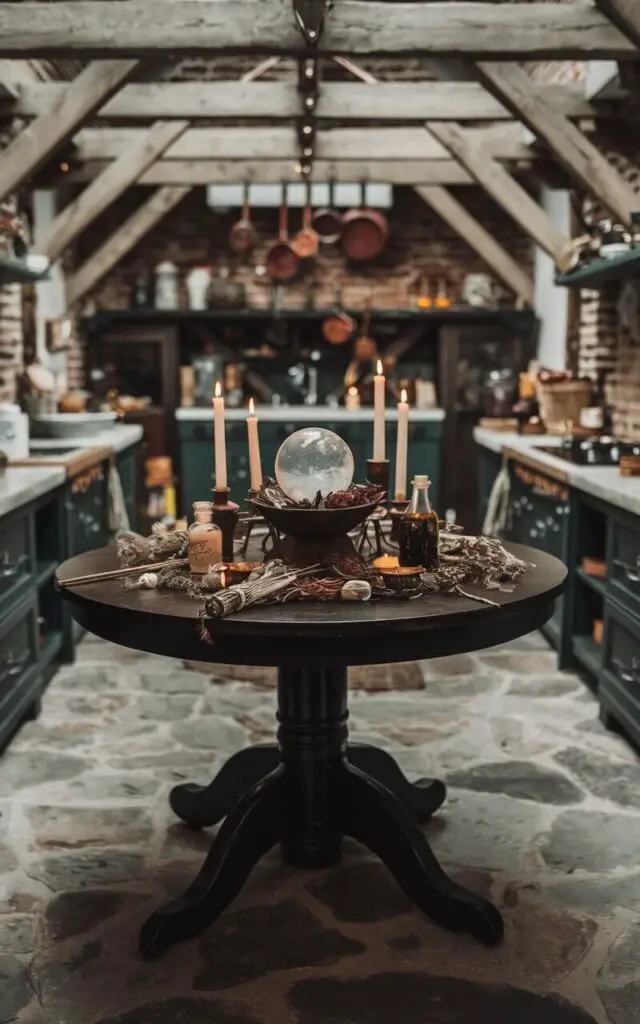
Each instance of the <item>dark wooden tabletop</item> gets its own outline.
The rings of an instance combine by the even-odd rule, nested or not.
[[[563,590],[567,568],[553,556],[521,545],[508,544],[509,550],[532,565],[510,591],[489,591],[472,586],[464,588],[499,603],[496,608],[454,595],[440,594],[413,600],[383,600],[368,602],[302,602],[252,607],[229,617],[208,622],[214,645],[203,642],[198,635],[200,604],[185,595],[167,591],[126,589],[122,579],[60,589],[63,596],[72,603],[74,617],[89,631],[132,648],[183,658],[239,664],[363,664],[409,660],[478,649],[508,640],[541,626],[552,615],[554,598]],[[115,547],[90,552],[65,561],[56,572],[58,580],[118,568]]]

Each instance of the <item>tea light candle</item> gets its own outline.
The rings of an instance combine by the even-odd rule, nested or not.
[[[401,390],[401,400],[398,404],[397,409],[398,418],[397,423],[397,437],[395,479],[395,501],[402,501],[406,499],[407,477],[408,433],[408,420],[409,408],[406,389]]]
[[[218,489],[227,487],[227,472],[225,426],[224,399],[220,382],[215,384],[215,395],[213,401],[214,423],[215,476],[215,485]]]
[[[377,364],[377,372],[374,378],[374,424],[373,447],[373,459],[379,462],[385,460],[385,399],[386,381],[383,372],[382,362],[378,359]]]
[[[357,387],[353,386],[348,388],[345,403],[346,410],[354,411],[360,408],[360,396]]]
[[[247,424],[249,451],[250,485],[251,489],[255,491],[259,491],[262,485],[263,478],[262,473],[260,448],[259,444],[258,421],[255,412],[254,400],[251,398],[249,404],[249,415],[247,419]]]

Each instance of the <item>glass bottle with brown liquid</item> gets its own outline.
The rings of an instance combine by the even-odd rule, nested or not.
[[[433,570],[439,567],[439,516],[432,508],[429,497],[429,476],[416,476],[412,482],[413,490],[411,501],[407,510],[398,523],[399,555],[400,566],[421,566],[428,570]]]

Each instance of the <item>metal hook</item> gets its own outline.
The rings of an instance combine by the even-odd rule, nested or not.
[[[318,46],[323,30],[325,17],[330,7],[328,0],[292,0],[294,13],[298,27],[305,41],[308,46]]]

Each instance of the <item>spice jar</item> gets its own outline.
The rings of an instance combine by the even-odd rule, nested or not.
[[[188,559],[191,572],[200,574],[204,574],[213,566],[222,562],[222,533],[220,529],[212,520],[212,502],[208,501],[194,502],[193,506],[195,522],[188,528]]]

